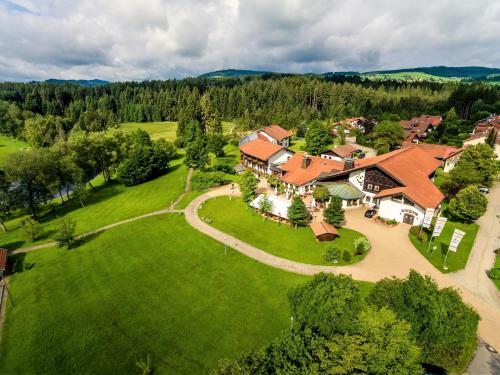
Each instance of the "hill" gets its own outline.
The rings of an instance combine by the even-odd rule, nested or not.
[[[281,74],[276,72],[264,71],[250,70],[228,69],[224,69],[226,70],[221,70],[205,73],[199,76],[199,78],[235,78],[245,76],[259,76],[271,74],[271,75],[276,74]]]
[[[363,73],[363,75],[400,75],[416,73],[432,76],[448,78],[461,78],[476,79],[496,74],[500,74],[500,68],[492,68],[476,66],[457,67],[437,66],[431,67],[421,67],[404,69],[372,71]]]
[[[76,84],[82,86],[92,87],[97,86],[106,85],[110,83],[109,81],[102,80],[98,79],[86,80],[74,80],[52,79],[48,79],[44,81],[44,83],[55,84]]]

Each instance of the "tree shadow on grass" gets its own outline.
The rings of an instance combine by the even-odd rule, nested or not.
[[[75,250],[82,246],[98,237],[98,236],[104,232],[104,230],[98,232],[87,235],[82,236],[76,239],[74,246],[70,249],[68,250]]]
[[[2,243],[1,247],[6,249],[9,250],[13,250],[17,249],[21,247],[25,244],[25,241],[21,241],[23,240],[19,241],[14,241],[9,243],[3,244]]]

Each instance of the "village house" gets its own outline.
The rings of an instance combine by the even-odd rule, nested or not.
[[[441,166],[444,172],[449,172],[455,167],[463,152],[463,148],[459,148],[452,146],[435,144],[427,143],[421,143],[415,144],[408,142],[403,142],[402,148],[414,146],[420,149],[441,162]]]
[[[244,143],[239,146],[241,164],[246,167],[251,169],[258,173],[269,174],[276,174],[281,175],[280,165],[286,163],[293,153],[282,146],[259,138],[255,138]]]
[[[468,146],[487,143],[490,136],[493,132],[494,141],[493,145],[495,152],[497,160],[500,160],[500,115],[493,114],[483,119],[476,122],[474,130],[472,134],[463,142],[463,146],[466,147]]]
[[[263,128],[257,131],[259,137],[272,143],[280,145],[286,148],[291,145],[292,133],[284,129],[278,125],[273,125],[268,126]]]
[[[357,129],[361,130],[364,134],[370,133],[373,129],[374,127],[377,123],[377,121],[363,117],[355,117],[353,118],[348,118],[344,121],[349,127],[352,131],[352,129]]]
[[[344,161],[344,168],[320,176],[314,184],[326,186],[333,193],[343,194],[348,197],[352,197],[350,203],[343,206],[353,207],[363,204],[379,207],[378,216],[414,225],[421,225],[427,208],[437,209],[444,197],[431,179],[441,162],[418,147],[412,146],[370,158]]]
[[[348,158],[352,158],[353,154],[358,150],[353,146],[351,145],[343,145],[331,149],[321,154],[321,157],[326,159],[342,161]]]
[[[426,136],[432,132],[435,128],[441,124],[442,120],[441,116],[422,115],[418,117],[414,117],[410,120],[401,120],[400,123],[405,131],[405,142],[418,143],[427,137]]]

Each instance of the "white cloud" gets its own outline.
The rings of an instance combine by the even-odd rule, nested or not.
[[[131,0],[0,0],[0,80],[60,78],[101,78],[115,80],[180,77],[223,68],[241,68],[304,72],[309,71],[361,70],[436,65],[500,65],[500,3],[495,0],[476,0],[472,2],[459,2],[455,0],[422,0],[410,3],[397,0],[253,0],[150,0],[143,2]]]

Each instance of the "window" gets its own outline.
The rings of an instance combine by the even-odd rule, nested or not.
[[[367,184],[367,188],[368,190],[372,190],[373,189],[373,185],[371,184]]]
[[[374,191],[378,192],[380,188],[378,185],[375,185],[374,187]]]
[[[401,195],[395,195],[391,197],[391,200],[396,202],[401,203],[403,202],[403,196]]]
[[[414,206],[414,203],[405,197],[404,198],[404,204],[411,206]]]
[[[370,202],[371,201],[371,197],[367,196],[365,198],[365,202]]]

